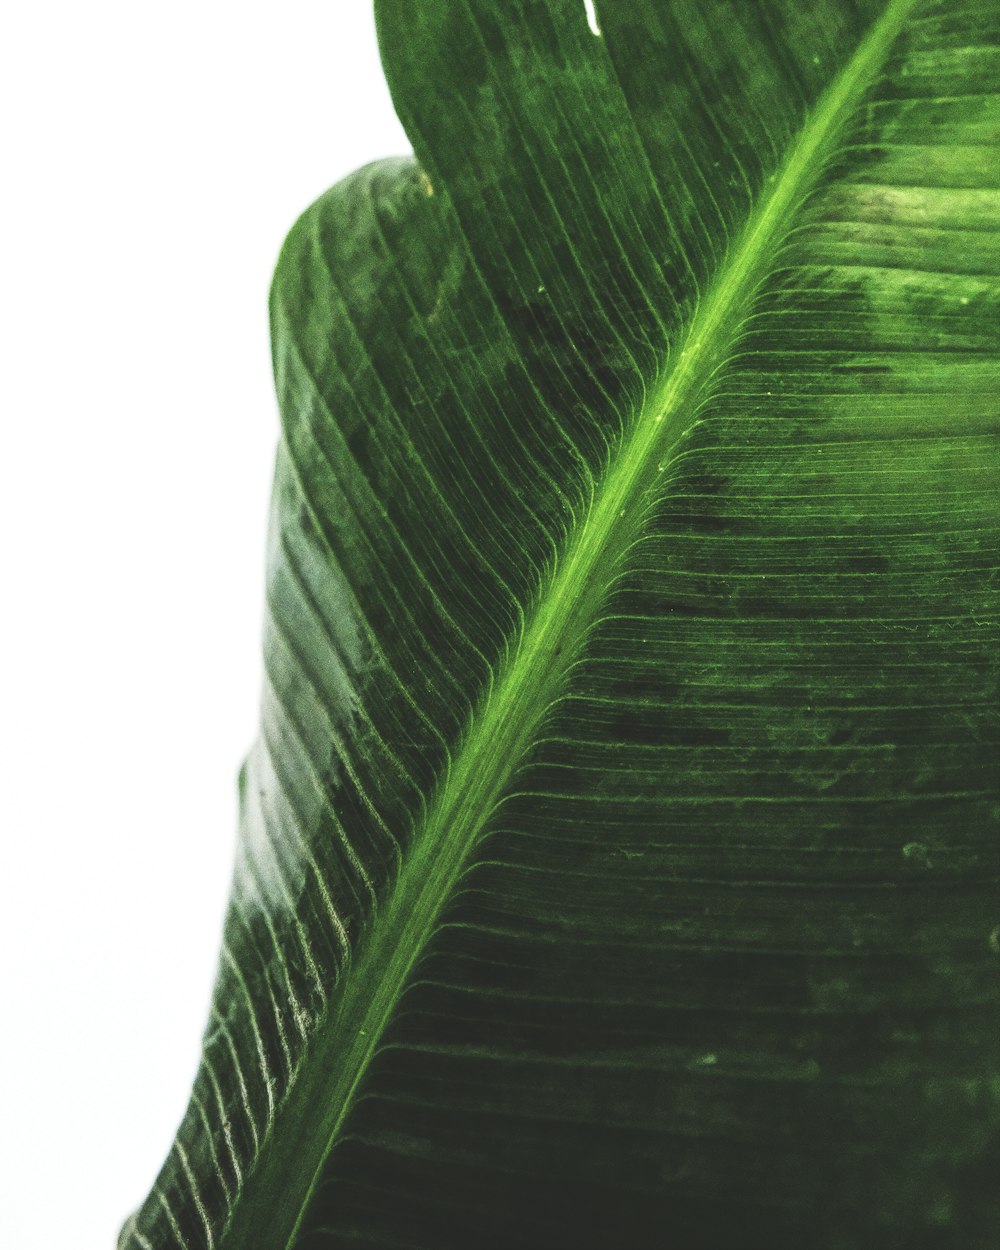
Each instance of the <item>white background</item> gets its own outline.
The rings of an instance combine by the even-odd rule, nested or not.
[[[118,1227],[152,1182],[186,1102],[206,1013],[229,877],[236,813],[235,772],[254,735],[260,674],[264,533],[277,419],[270,376],[266,305],[270,275],[282,238],[298,214],[328,186],[361,163],[409,149],[391,107],[378,60],[369,0],[283,0],[258,6],[215,0],[184,0],[165,6],[95,0],[12,8],[0,38],[0,115],[3,119],[0,464],[2,702],[0,706],[1,968],[0,1246],[18,1250],[113,1250]]]

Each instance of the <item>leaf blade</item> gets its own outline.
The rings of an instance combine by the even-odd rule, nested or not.
[[[744,612],[749,621],[759,621],[758,629],[763,630],[759,640],[763,646],[775,646],[774,638],[767,635],[767,626],[772,623],[772,619],[786,618],[786,626],[791,628],[791,633],[786,628],[786,634],[790,640],[787,645],[797,647],[797,663],[782,669],[780,665],[772,666],[771,681],[793,686],[795,681],[801,682],[801,674],[796,678],[796,672],[804,667],[803,655],[812,656],[812,663],[818,664],[829,654],[829,649],[834,646],[849,646],[844,629],[838,636],[836,623],[838,619],[835,612],[831,615],[824,616],[824,610],[829,614],[831,606],[829,596],[824,595],[821,587],[811,587],[810,596],[805,596],[800,585],[797,591],[754,597],[752,591],[747,592],[739,579],[746,576],[740,573],[738,564],[728,568],[725,575],[727,588],[735,588],[737,604],[740,605],[740,611]],[[622,405],[630,400],[629,386],[636,387],[636,379],[642,380],[643,370],[649,374],[653,366],[649,363],[653,359],[652,355],[643,356],[643,352],[649,350],[652,332],[650,326],[663,325],[667,317],[658,312],[650,323],[643,323],[637,329],[628,327],[619,310],[603,316],[604,345],[610,345],[612,352],[619,350],[626,335],[634,335],[634,350],[623,352],[616,358],[617,368],[599,379],[595,379],[591,367],[587,361],[581,360],[579,351],[573,347],[572,336],[564,333],[564,328],[556,328],[555,335],[558,338],[554,355],[559,358],[560,352],[564,353],[559,368],[559,381],[564,393],[579,398],[585,384],[591,386],[591,394],[602,396],[603,411],[621,419]],[[360,480],[352,487],[354,494],[349,499],[346,494],[339,495],[335,493],[335,484],[330,484],[330,494],[322,499],[322,506],[313,506],[314,524],[319,526],[320,522],[316,518],[322,517],[326,525],[329,526],[329,518],[347,506],[358,518],[358,527],[362,532],[367,558],[376,561],[376,564],[380,564],[387,571],[392,568],[392,558],[385,545],[381,545],[378,536],[368,532],[376,523],[388,532],[393,532],[393,541],[402,542],[401,531],[384,506],[377,501],[393,489],[391,486],[386,492],[385,478],[380,491],[376,492],[365,479],[365,473],[359,474]],[[710,482],[714,471],[717,478],[721,467],[732,461],[737,467],[739,467],[739,432],[729,435],[730,442],[711,448],[712,454],[706,455],[705,448],[697,440],[704,437],[706,425],[712,425],[713,418],[710,416],[707,418],[699,412],[695,425],[687,433],[687,438],[669,467],[674,486],[690,491],[693,485],[703,494],[711,494],[711,486],[705,491],[705,482]],[[673,578],[674,583],[680,581],[682,588],[686,579],[700,576],[708,590],[697,593],[694,596],[677,591],[676,585],[670,592],[670,612],[686,611],[698,604],[700,598],[703,618],[691,617],[694,623],[704,630],[710,630],[714,628],[716,636],[715,640],[720,653],[725,653],[726,646],[733,647],[733,639],[729,639],[728,644],[723,640],[724,630],[720,630],[719,587],[723,580],[717,567],[710,565],[707,570],[699,573],[695,568],[679,578]],[[463,691],[488,685],[489,648],[470,640],[467,629],[463,629],[462,623],[453,619],[445,623],[455,637],[451,647],[451,655],[462,657],[466,676],[456,684],[442,681],[442,689]],[[563,574],[567,588],[560,598],[543,597],[543,605],[539,612],[544,612],[546,604],[550,613],[550,623],[542,633],[548,638],[547,649],[544,646],[534,653],[552,661],[557,644],[554,621],[563,621],[566,613],[569,611],[568,604],[581,605],[582,614],[590,621],[598,616],[598,608],[578,593],[580,585],[586,583],[588,577],[577,574],[572,575]],[[631,491],[624,488],[601,496],[606,502],[603,504],[602,524],[591,530],[600,540],[594,539],[592,548],[586,548],[585,540],[580,540],[581,545],[575,549],[587,551],[586,558],[576,557],[579,562],[575,567],[589,571],[599,566],[606,550],[606,532],[612,530],[619,504],[631,497]],[[893,315],[893,331],[898,336],[902,335],[902,344],[910,341],[908,335],[915,340],[915,336],[927,322],[926,317],[919,324],[915,320],[912,332],[907,330],[906,317],[896,315],[900,306],[901,293],[892,283],[872,286],[864,295],[869,296],[872,292],[885,302],[885,309],[881,313],[877,307],[863,319],[865,334],[870,330],[869,321],[882,316],[884,320],[891,314]],[[570,800],[562,787],[565,783],[556,784],[553,779],[565,776],[570,769],[577,776],[586,776],[587,769],[578,764],[574,765],[570,761],[550,760],[545,773],[546,780],[542,788],[532,791],[531,795],[507,794],[506,805],[508,807],[531,796],[533,801],[541,803],[549,793],[558,796],[564,807]],[[794,302],[795,291],[780,283],[776,287],[773,284],[753,311],[756,325],[783,325],[787,321],[787,305],[790,300]],[[727,793],[723,788],[713,798],[710,794],[703,794],[696,788],[683,801],[693,807],[715,804],[724,804],[739,792],[739,786],[753,786],[753,771],[749,772],[749,783],[748,782],[748,771],[744,765],[742,771],[738,769],[727,773],[725,769],[715,777],[716,785],[720,785],[725,781],[732,789]],[[630,589],[632,600],[653,599],[655,609],[644,614],[644,619],[650,622],[663,621],[663,593],[657,598],[658,579],[662,581],[663,569],[655,564],[645,569],[640,584],[634,584]],[[817,324],[817,339],[829,336],[829,323],[831,310],[830,304],[838,301],[835,299],[824,304],[821,300],[816,307],[811,307],[807,299],[796,306],[799,319],[805,319],[805,328],[800,333],[800,336],[809,344],[809,317]],[[851,298],[854,292],[847,290],[837,292],[837,296],[844,295],[846,303],[838,316],[846,314],[843,332],[835,328],[834,339],[839,342],[839,350],[847,355],[846,363],[849,368],[864,369],[868,366],[863,365],[856,360],[858,345],[850,341],[852,315],[850,311]],[[815,771],[802,762],[803,752],[807,750],[809,729],[809,718],[799,715],[798,722],[785,729],[786,736],[790,734],[792,739],[795,739],[795,751],[791,753],[804,778],[815,777]],[[308,483],[311,491],[316,496],[316,482],[322,479],[323,470],[317,450],[299,446],[297,453],[305,464],[305,470],[300,465],[297,470],[300,483]],[[848,479],[860,472],[872,487],[877,479],[877,471],[874,473],[870,465],[867,468],[859,468],[857,451],[844,454],[833,476]],[[709,716],[709,723],[690,727],[689,734],[695,734],[689,740],[694,746],[701,746],[707,749],[712,747],[712,734],[720,735],[727,732],[725,725],[718,723],[717,715]],[[501,780],[486,781],[483,777],[476,777],[477,783],[483,782],[476,791],[476,820],[484,819],[484,811],[493,809],[493,797],[502,786]],[[913,197],[891,200],[888,207],[903,226],[907,224],[907,213],[912,217],[915,211],[919,220],[926,220],[926,197],[918,202],[915,210]],[[804,614],[817,628],[823,627],[826,624],[825,632],[821,630],[824,647],[818,650],[815,647],[811,650],[802,643],[802,640],[795,635],[796,621]],[[978,329],[970,337],[964,327],[957,336],[942,331],[941,349],[950,357],[956,350],[968,350],[976,347],[976,336]],[[456,720],[454,714],[450,714],[450,717],[442,717],[442,720],[454,727],[440,735],[442,746],[438,758],[442,768],[455,768],[454,762],[448,765],[449,746],[447,744],[461,738],[461,722]],[[531,335],[538,333],[537,318],[531,320],[526,328],[516,324],[511,330],[511,313],[502,311],[502,322],[514,344],[520,349]],[[532,665],[522,670],[526,675],[522,677],[522,688],[527,693],[519,698],[527,698],[529,694],[538,704],[537,715],[550,704],[549,693],[543,687],[536,689],[529,678],[533,675]],[[755,342],[752,335],[740,344],[746,355],[762,356],[767,348],[773,352],[775,339],[781,337],[772,331],[769,336],[758,334],[758,340],[764,340]],[[790,466],[797,462],[795,449],[785,453],[785,461],[782,461],[782,452],[780,446],[772,453],[770,475],[779,479],[781,476],[790,476]],[[967,448],[939,452],[939,457],[955,459],[961,472],[963,455],[966,457],[966,466],[982,474],[985,467]],[[426,568],[432,561],[430,557],[420,561],[417,572],[406,572],[409,567],[405,561],[400,561],[398,567],[403,570],[403,578],[409,583],[417,583],[426,588],[430,585],[419,569]],[[240,1237],[243,1237],[246,1244],[254,1244],[248,1238],[261,1235],[261,1227],[257,1224],[257,1216],[245,1226],[245,1231],[230,1232],[230,1244],[241,1244]],[[293,421],[298,419],[294,414],[302,411],[310,412],[315,407],[315,397],[310,398],[307,388],[297,395],[289,406],[293,413]],[[840,564],[837,565],[837,586],[842,594],[846,588],[850,584],[846,579],[849,576],[865,576],[871,573],[873,568],[860,568],[845,570]],[[568,492],[563,492],[563,497],[568,493],[573,505],[579,511],[589,485],[587,474],[581,474],[577,485]],[[837,798],[836,810],[842,827],[851,827],[850,799],[846,794]],[[637,794],[631,801],[639,805],[645,803],[652,808],[657,806],[654,797],[646,791],[645,783],[641,782],[641,770],[635,770],[638,778]],[[540,371],[536,375],[532,393],[536,398],[544,393],[544,386],[552,385],[553,378],[547,373],[544,364],[540,366]],[[407,941],[403,948],[407,962],[397,988],[400,991],[420,944]],[[756,796],[758,802],[769,803],[773,807],[781,801],[780,796],[773,792],[776,777],[771,775],[768,785],[773,787],[769,790],[766,787]],[[280,1060],[277,1058],[269,1058],[262,1041],[258,1047],[261,1069],[267,1086],[267,1071],[269,1066],[277,1067]],[[877,594],[869,577],[857,606],[864,609],[875,603]],[[402,633],[420,635],[419,616],[414,611],[408,611]],[[620,645],[633,658],[641,654],[640,643],[635,635],[625,633],[622,638],[627,638],[627,647],[623,641]],[[509,612],[512,621],[518,620],[517,611],[509,604],[520,599],[523,603],[530,597],[524,591],[501,600]],[[834,196],[832,212],[836,221],[836,213],[842,210],[839,205],[843,205],[845,196],[854,198],[856,204],[858,193],[841,189]],[[493,654],[502,654],[505,634],[511,626],[492,635]],[[284,1194],[285,1188],[279,1185],[265,1188],[262,1206],[267,1207],[274,1200],[275,1191]],[[456,875],[443,883],[437,902],[442,905],[451,894]],[[797,801],[802,809],[804,819],[809,805],[803,802],[802,793],[800,791],[797,799],[794,787],[791,796],[785,800],[786,806],[794,806]],[[482,736],[482,749],[484,752],[493,740],[494,724],[487,722],[487,730],[480,730]],[[442,188],[448,186],[447,179],[443,183],[438,183],[438,173],[433,171],[434,196],[427,197],[429,200],[443,195]],[[918,477],[928,476],[918,460],[912,457],[908,471]],[[390,939],[388,936],[384,940],[388,943],[390,954],[382,962],[391,962],[390,955],[402,947],[395,935]],[[637,459],[645,466],[651,466],[651,469],[656,468],[651,443],[650,450]],[[607,14],[601,13],[601,30],[614,30],[613,9],[610,22]],[[600,459],[593,454],[599,448],[599,440],[591,443],[589,449],[591,464],[599,467]],[[355,343],[362,343],[374,333],[370,324],[363,333],[355,333]],[[617,296],[627,296],[624,288],[625,277],[619,275],[614,288]],[[677,299],[664,305],[672,309],[672,314],[679,317],[684,306]],[[806,480],[813,476],[808,464],[798,464],[798,475]],[[730,696],[741,706],[737,687],[731,675],[729,679]],[[375,924],[376,942],[379,934],[396,933],[392,928],[379,928],[380,924],[384,924],[384,916]],[[329,466],[337,463],[337,456],[344,456],[343,449],[335,453],[326,453],[324,458]],[[631,548],[634,535],[630,533],[618,543],[622,551]],[[806,520],[814,526],[818,523],[822,527],[822,517],[815,519],[814,510],[806,509]],[[561,537],[564,543],[566,528],[563,528],[563,535],[559,535],[559,527],[555,525],[550,540],[555,546]],[[285,432],[290,445],[295,453],[297,435],[294,428]],[[787,512],[789,509],[795,510],[794,498],[778,496]],[[533,731],[533,726],[529,723],[526,730],[523,721],[514,726],[514,731],[524,734]],[[597,768],[598,775],[615,776],[621,769]],[[296,516],[297,509],[302,506],[301,503],[286,504],[285,513]],[[765,769],[770,768],[773,774],[775,764],[784,758],[779,751],[772,758]],[[702,463],[700,479],[689,470],[692,462]],[[980,201],[972,201],[973,222],[976,220],[975,212],[988,212],[988,201],[985,201],[987,207],[979,209],[975,207]],[[575,726],[571,734],[568,732],[568,740],[580,742],[579,726]],[[426,713],[423,715],[420,724],[434,725],[437,715],[428,716]],[[817,299],[825,293],[822,290],[812,290],[806,287],[806,294]],[[583,294],[576,297],[585,305],[593,290],[585,289]],[[972,669],[983,663],[982,654],[975,652],[973,647],[974,663]],[[721,425],[731,428],[736,424],[732,416],[724,417]],[[769,905],[774,909],[777,916],[781,915],[781,909],[776,899],[771,899]],[[867,557],[869,560],[883,558],[878,553],[865,553],[855,559]],[[638,618],[639,615],[634,610],[621,614],[621,619]],[[808,377],[800,384],[815,390],[817,384]],[[350,761],[345,761],[344,755],[349,755],[349,751],[345,747],[339,757],[345,769]],[[492,305],[494,309],[503,303],[494,290]],[[775,574],[780,591],[781,576],[788,580],[794,573]],[[437,299],[427,301],[431,304],[428,321],[437,308]],[[572,569],[574,556],[571,554],[561,567]],[[495,714],[497,725],[505,725],[508,717]],[[964,677],[964,686],[971,688],[974,674]],[[515,895],[510,889],[506,895],[509,905],[514,905]],[[660,283],[655,289],[662,290],[662,278],[649,278],[651,284]],[[729,312],[737,301],[734,298],[723,302]],[[578,630],[578,643],[586,636],[587,631],[582,626]],[[732,619],[726,619],[725,613],[720,614],[727,627],[732,632]],[[316,710],[315,720],[318,725],[323,721],[322,710]],[[869,804],[873,801],[873,794],[859,799],[862,804]],[[660,726],[656,732],[659,734],[659,746],[663,748],[663,728]],[[751,286],[754,275],[745,275],[744,286]],[[471,609],[466,608],[463,621],[474,618]],[[955,473],[949,468],[944,480],[953,481]],[[518,881],[521,889],[525,889],[523,879],[524,869],[521,869]],[[359,1070],[369,1061],[358,1059],[354,1066]],[[371,401],[364,397],[358,401],[363,410]],[[831,552],[827,563],[839,561],[839,556]],[[410,780],[410,792],[420,790],[421,787]],[[457,859],[452,866],[456,874],[460,871],[460,860]],[[780,358],[786,363],[792,358],[783,350]],[[441,819],[442,826],[454,827],[450,819]],[[305,811],[306,799],[299,799],[298,807]],[[799,265],[793,270],[800,279],[803,268]],[[690,413],[685,404],[678,403],[678,410]],[[548,666],[539,659],[534,663],[543,670]],[[799,510],[797,524],[803,525],[803,512]],[[878,686],[869,688],[870,696],[878,694]],[[634,311],[627,297],[623,301],[629,311]],[[897,591],[889,597],[895,603],[900,598]],[[460,953],[455,951],[450,952],[453,960],[460,959]],[[888,209],[881,200],[879,211],[884,214]],[[348,318],[343,328],[350,334],[351,326]],[[376,629],[368,628],[371,637],[377,637],[378,631]],[[285,754],[284,750],[273,752],[274,759]],[[399,776],[407,775],[406,769],[400,764]],[[534,499],[544,492],[535,486]],[[760,386],[756,390],[757,402],[760,403],[762,396],[760,395]],[[274,1043],[275,1057],[281,1049],[278,1043]],[[820,496],[825,497],[825,495],[831,494],[826,488],[820,491]],[[597,796],[591,793],[588,802],[595,803]],[[622,470],[623,478],[629,482],[630,474]],[[453,791],[457,795],[463,792],[459,784]],[[708,361],[713,366],[722,362],[722,359]],[[720,422],[716,420],[712,428],[717,431],[719,429]],[[615,783],[619,787],[623,784],[620,777],[616,777]],[[257,1177],[263,1174],[260,1164],[257,1165]],[[241,1210],[248,1212],[253,1208],[244,1204]],[[433,788],[426,781],[422,784],[425,790]],[[418,506],[413,501],[408,504],[412,511]],[[637,366],[636,360],[647,362],[641,368]],[[836,334],[846,334],[848,337],[837,340]],[[928,800],[934,801],[934,793],[925,795]],[[723,1108],[716,1106],[716,1114],[723,1114]],[[363,463],[355,451],[355,463]],[[929,593],[933,591],[932,585],[922,589]],[[383,1015],[387,1021],[391,1004]],[[712,707],[702,709],[705,714],[712,712]],[[729,354],[720,349],[720,357],[726,357]],[[675,490],[670,502],[676,500],[678,492]],[[507,584],[513,581],[512,574],[505,579]],[[466,765],[471,773],[476,773],[476,768]],[[689,1199],[679,1199],[682,1208]],[[380,466],[372,459],[371,463],[374,465],[375,470],[378,470]],[[631,402],[640,391],[633,390]],[[729,847],[729,854],[735,854],[736,848]],[[437,914],[439,907],[432,908],[430,913]],[[869,197],[864,203],[870,206],[873,201]],[[366,1053],[370,1049],[370,1042],[363,1048]],[[856,326],[860,320],[856,316],[852,317]],[[432,926],[428,923],[422,927],[428,931]],[[272,943],[275,949],[279,946],[276,938]],[[254,1128],[254,1119],[250,1116],[250,1127]],[[887,344],[880,344],[880,350],[885,351]],[[976,924],[982,924],[982,919],[977,915]],[[399,475],[393,480],[402,483],[402,478]],[[308,1134],[313,1141],[319,1134]],[[280,1216],[287,1226],[287,1215]],[[454,615],[453,610],[444,614],[450,617]],[[550,820],[557,820],[554,813],[550,814]],[[430,601],[434,599],[433,593],[428,591]],[[470,834],[469,846],[476,833]],[[786,863],[783,870],[787,873],[790,869]],[[983,320],[983,334],[988,324]],[[750,389],[753,389],[754,379],[750,379]],[[249,926],[243,925],[247,933],[251,932]],[[567,298],[566,305],[572,307],[572,302]],[[519,700],[515,699],[511,706],[517,706]],[[559,666],[555,666],[555,675],[558,676]],[[897,628],[897,622],[890,622],[893,628]],[[473,722],[480,725],[484,722],[481,719]],[[541,1097],[539,1090],[535,1088],[535,1095]],[[608,564],[609,571],[613,569],[613,562]],[[492,704],[503,709],[505,704]],[[551,505],[547,515],[553,516]],[[734,376],[731,369],[728,375],[730,379]],[[904,622],[899,622],[899,627],[906,627]],[[304,1085],[298,1085],[300,1091],[306,1088]],[[889,341],[888,346],[892,346],[896,340]],[[529,890],[526,898],[533,898]],[[400,907],[408,915],[410,910]],[[949,766],[954,775],[954,764]],[[356,826],[351,831],[357,836]],[[262,940],[260,937],[253,939],[259,943]],[[702,312],[696,314],[696,323]],[[581,460],[586,462],[587,456],[582,456]],[[677,634],[671,635],[675,643]],[[578,692],[577,699],[585,695]],[[521,752],[513,750],[515,757]],[[573,368],[578,368],[579,372],[573,373]],[[545,746],[544,742],[538,744],[540,748]],[[540,275],[547,278],[547,271]],[[830,784],[837,784],[836,777]],[[714,1051],[706,1051],[706,1054],[714,1054]],[[796,617],[793,612],[799,612],[800,616]],[[318,392],[322,392],[322,387],[317,387]],[[588,470],[593,475],[595,468]],[[972,672],[967,665],[967,674]],[[761,724],[763,731],[768,726]],[[266,953],[262,958],[267,963]],[[278,1009],[275,1009],[276,1018],[278,1018]],[[407,655],[418,653],[407,651]],[[255,887],[255,892],[259,893],[259,887]],[[583,429],[583,422],[577,427]],[[530,722],[530,716],[523,719]],[[355,1088],[356,1080],[350,1087]],[[437,619],[430,615],[427,619]],[[697,735],[701,735],[701,741],[699,742]],[[413,864],[412,858],[406,862]],[[480,873],[485,866],[480,865]],[[287,1061],[287,1066],[291,1066],[291,1061]],[[258,1212],[263,1219],[263,1211]],[[236,1219],[239,1221],[242,1217],[237,1215]],[[547,343],[546,346],[551,348],[551,343]],[[522,275],[516,275],[520,281]],[[326,404],[325,407],[330,408],[332,405]],[[347,827],[341,822],[341,828]],[[332,1033],[327,1034],[328,1037],[333,1037]],[[608,426],[614,428],[613,422]],[[411,644],[407,641],[406,646],[409,647]],[[479,663],[481,666],[477,669],[476,664]],[[364,788],[360,783],[358,789]],[[249,1000],[250,994],[244,996]],[[760,482],[757,483],[759,493]],[[986,344],[986,339],[983,339],[983,344]],[[413,703],[408,704],[413,709]],[[313,1069],[319,1072],[319,1067]],[[397,1230],[397,1235],[403,1235]],[[559,573],[556,573],[556,578],[559,577]],[[639,668],[648,668],[648,665]],[[277,820],[277,817],[273,817],[272,820]],[[515,746],[519,746],[519,743],[515,743]]]

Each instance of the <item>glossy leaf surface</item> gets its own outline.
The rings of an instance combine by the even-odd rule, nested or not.
[[[241,837],[215,1001],[191,1105],[153,1195],[122,1232],[122,1250],[481,1246],[987,1250],[1000,1239],[1000,855],[998,851],[997,425],[1000,408],[1000,19],[993,3],[605,0],[591,21],[576,0],[378,0],[387,80],[418,156],[365,169],[321,198],[290,233],[272,296],[275,372],[283,423],[274,490],[261,736],[241,776]]]

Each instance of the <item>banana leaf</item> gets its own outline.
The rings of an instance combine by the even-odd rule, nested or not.
[[[277,267],[270,308],[281,422],[269,543],[261,732],[240,776],[241,832],[214,999],[190,1106],[151,1196],[121,1231],[120,1250],[443,1250],[472,1247],[647,1247],[668,1250],[988,1250],[1000,1244],[1000,815],[998,588],[1000,369],[1000,11],[993,0],[602,0],[376,0],[385,75],[416,155],[367,167],[326,193],[292,228]]]

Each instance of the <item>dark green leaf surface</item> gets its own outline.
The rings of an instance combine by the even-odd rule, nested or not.
[[[282,431],[274,490],[261,736],[241,776],[242,831],[216,996],[191,1105],[153,1194],[122,1232],[122,1250],[639,1246],[723,1250],[989,1250],[1000,1242],[1000,906],[997,577],[1000,380],[1000,20],[994,3],[606,0],[596,35],[577,0],[378,0],[386,75],[419,160],[373,165],[332,190],[291,231],[271,300]]]

